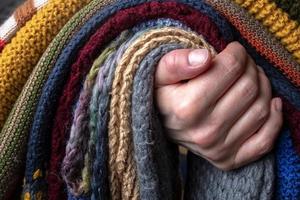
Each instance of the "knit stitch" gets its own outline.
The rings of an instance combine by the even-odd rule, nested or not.
[[[119,45],[113,42],[109,47],[104,50],[99,57],[95,61],[85,81],[83,90],[80,95],[78,105],[75,111],[73,123],[71,128],[70,137],[67,144],[66,149],[66,155],[62,167],[62,172],[64,179],[72,193],[76,195],[80,194],[84,192],[86,193],[90,190],[87,188],[90,183],[81,183],[80,176],[81,171],[83,167],[84,162],[80,163],[80,161],[83,161],[87,152],[87,147],[89,135],[89,131],[88,124],[89,118],[88,109],[90,100],[92,93],[92,88],[95,82],[96,77],[100,67],[106,59]],[[120,38],[119,42],[122,42],[122,38]],[[90,160],[85,162],[90,163]],[[76,180],[75,182],[74,177]]]
[[[91,15],[96,10],[92,10],[106,5],[109,1],[101,3],[96,0],[91,3],[86,9],[74,16],[74,17],[58,35],[50,45],[43,57],[35,68],[32,74],[16,104],[5,126],[1,132],[1,153],[1,164],[4,166],[10,163],[11,168],[1,168],[1,184],[4,187],[8,187],[6,179],[13,180],[13,178],[9,176],[13,173],[15,178],[19,178],[17,171],[21,165],[15,162],[19,160],[24,161],[22,151],[27,140],[28,130],[33,118],[35,109],[43,83],[51,70],[50,70],[63,46],[65,41],[68,41],[71,36],[78,28],[79,25],[83,24],[82,17]],[[43,169],[40,164],[44,165],[44,163],[40,163],[36,156],[34,163],[38,163],[39,167],[36,167],[31,163],[27,165],[30,170],[26,170],[27,174],[26,180],[31,182],[33,173],[38,169]],[[14,148],[10,155],[6,158],[3,158],[7,148]],[[44,142],[38,138],[35,140],[30,140],[31,142],[38,141],[39,145],[43,146]],[[19,158],[15,160],[10,159],[13,157]],[[29,189],[26,185],[25,190]],[[28,145],[31,145],[35,146],[32,143]],[[27,157],[30,161],[30,156]],[[30,152],[28,155],[32,155]],[[45,174],[43,171],[43,177]],[[37,186],[39,185],[35,184],[33,185]],[[3,194],[2,190],[0,193]]]
[[[290,18],[287,13],[277,7],[275,3],[271,1],[267,0],[235,0],[235,2],[248,10],[248,12],[255,16],[257,20],[261,21],[262,24],[268,28],[270,32],[274,34],[277,38],[281,40],[282,44],[293,54],[300,64],[300,39],[299,41],[300,35],[300,28],[297,22],[291,19]]]
[[[0,41],[3,41],[3,45],[0,44],[0,54],[6,43],[7,44],[10,41],[12,37],[14,37],[16,33],[21,27],[25,25],[25,23],[31,19],[31,18],[36,12],[47,4],[48,0],[28,0],[25,2],[15,10],[13,14],[0,26]]]
[[[276,1],[276,5],[281,8],[288,13],[291,18],[298,21],[299,24],[300,22],[300,3],[299,1],[287,0],[274,0],[275,3]]]
[[[54,37],[68,20],[70,18],[82,7],[90,1],[88,0],[52,0],[34,15],[32,19],[23,27],[20,30],[11,43],[7,44],[0,55],[0,129],[2,129],[4,122],[8,115],[13,105],[21,91],[34,66],[36,65],[40,57]]]
[[[90,42],[86,44],[86,50],[82,50],[80,55],[78,61],[72,67],[73,76],[72,73],[59,102],[59,106],[57,112],[58,114],[55,119],[54,129],[52,131],[52,152],[50,164],[50,174],[56,174],[59,170],[61,161],[64,156],[64,151],[62,149],[64,145],[64,138],[66,137],[65,133],[68,132],[70,126],[71,120],[70,106],[74,100],[79,89],[80,83],[82,78],[87,72],[88,67],[83,67],[90,65],[90,61],[86,59],[95,54],[94,50],[99,49],[99,46],[117,34],[117,30],[109,29],[111,23],[120,29],[124,29],[144,19],[151,18],[154,14],[159,16],[163,14],[164,12],[170,16],[176,19],[181,17],[180,10],[176,11],[172,9],[175,3],[164,3],[170,8],[163,11],[162,6],[156,6],[154,2],[147,5],[147,10],[141,6],[140,13],[149,13],[148,15],[144,15],[143,18],[139,17],[133,18],[133,15],[138,16],[138,12],[133,9],[129,9],[130,15],[126,12],[120,11],[117,15],[120,19],[117,21],[110,19],[104,24],[95,36],[91,37]],[[209,19],[196,13],[185,18],[186,21],[193,26],[199,25],[197,29],[203,29],[203,34],[208,36],[208,31],[211,33],[210,40],[216,40],[213,36],[218,37],[218,31],[207,30],[204,27],[200,26],[200,19],[207,20]],[[49,184],[49,191],[52,187],[58,189],[60,180],[57,179],[57,176],[48,176]],[[218,45],[222,45],[226,44],[221,40],[216,41]],[[191,24],[192,19],[198,19],[197,23]],[[121,19],[128,22],[126,23],[121,23]],[[58,194],[58,192],[48,192],[52,194]],[[182,5],[177,5],[177,7],[185,7]],[[44,130],[40,128],[37,130],[41,131]],[[183,17],[187,15],[184,12]],[[48,127],[45,132],[50,129]],[[50,125],[52,122],[46,124]],[[106,32],[102,32],[103,29]],[[42,109],[45,109],[44,105]],[[172,12],[177,12],[176,14]],[[66,70],[65,64],[64,66]]]
[[[262,25],[247,13],[240,7],[230,0],[219,1],[217,0],[204,0],[208,3],[221,13],[225,15],[228,20],[234,25],[243,37],[263,55],[273,64],[279,69],[294,83],[298,86],[300,85],[300,77],[299,73],[300,65],[294,61],[294,59],[284,47],[279,43],[277,39],[272,36]]]
[[[18,177],[11,179],[12,174],[19,175],[29,128],[31,127],[27,153],[26,174],[24,190],[24,199],[63,199],[67,198],[65,185],[60,175],[61,169],[69,190],[68,199],[175,199],[181,197],[181,184],[178,169],[178,154],[176,146],[168,141],[165,135],[162,122],[153,102],[153,82],[155,66],[165,53],[178,48],[197,48],[202,47],[222,51],[229,42],[237,39],[246,49],[255,62],[262,67],[269,78],[275,95],[282,97],[284,117],[286,123],[274,151],[260,160],[232,172],[222,172],[203,159],[191,154],[188,155],[187,172],[184,199],[273,199],[274,190],[278,199],[299,199],[300,161],[298,151],[300,97],[299,88],[299,65],[294,59],[292,53],[297,51],[297,40],[291,45],[277,39],[282,32],[276,30],[289,26],[280,22],[293,22],[286,13],[267,0],[235,0],[236,4],[228,0],[221,1],[204,0],[215,8],[213,9],[199,0],[155,1],[147,0],[119,1],[107,7],[98,6],[102,0],[95,0],[68,23],[51,44],[35,68],[9,117],[1,133],[0,154],[0,199],[3,190],[6,198],[14,188],[12,184],[4,185],[9,181],[17,181]],[[115,48],[110,50],[109,44],[125,32],[126,36]],[[280,16],[278,22],[272,19],[274,13]],[[293,31],[299,26],[296,24],[286,31]],[[99,64],[97,57],[102,53]]]

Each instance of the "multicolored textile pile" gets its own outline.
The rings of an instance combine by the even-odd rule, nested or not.
[[[10,199],[17,195],[25,200],[46,199],[53,200],[74,199],[78,200],[117,199],[257,199],[261,200],[276,199],[298,200],[300,196],[300,91],[300,4],[291,0],[106,0],[54,0],[34,1],[28,0],[26,9],[19,8],[0,28],[0,78],[0,199]],[[173,50],[181,48],[205,48],[215,54],[223,50],[230,41],[239,41],[247,50],[257,64],[262,67],[272,83],[273,94],[282,98],[284,105],[284,114],[285,122],[274,151],[260,160],[242,168],[227,172],[219,170],[205,160],[191,153],[187,155],[187,176],[184,182],[179,166],[179,156],[178,147],[166,138],[160,116],[153,102],[153,77],[156,65],[162,56]]]

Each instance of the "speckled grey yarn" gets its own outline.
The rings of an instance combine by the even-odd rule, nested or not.
[[[135,159],[137,166],[140,190],[140,195],[141,199],[149,199],[153,200],[168,199],[176,199],[180,195],[180,190],[178,170],[178,160],[176,147],[167,141],[165,134],[163,134],[161,123],[158,118],[156,110],[153,103],[153,75],[155,67],[161,57],[168,52],[175,49],[183,48],[183,46],[178,44],[165,44],[151,51],[142,61],[136,73],[134,80],[132,100],[132,123],[134,146]],[[179,193],[175,193],[171,191],[178,191]]]
[[[90,124],[91,135],[93,143],[90,148],[95,148],[95,150],[91,149],[91,152],[95,151],[95,158],[93,164],[93,171],[91,187],[92,187],[92,199],[94,200],[106,193],[105,184],[97,177],[103,177],[107,172],[107,154],[108,150],[107,143],[108,143],[107,128],[109,116],[108,110],[110,99],[110,93],[114,76],[114,74],[117,64],[121,59],[126,49],[137,39],[143,34],[149,30],[166,26],[171,27],[179,27],[186,28],[183,24],[175,20],[162,18],[157,20],[151,20],[133,28],[132,30],[127,33],[128,38],[119,48],[115,54],[114,54],[109,62],[109,68],[104,67],[102,72],[97,79],[97,86],[93,90],[92,100],[90,108],[91,116],[95,117],[96,125]],[[94,116],[96,111],[98,115]]]
[[[274,187],[274,160],[273,155],[269,155],[260,160],[242,168],[228,172],[224,172],[214,167],[207,161],[189,152],[188,159],[188,177],[186,182],[185,199],[193,200],[204,199],[213,199],[217,200],[221,199],[240,200],[269,200],[274,199],[272,195]]]

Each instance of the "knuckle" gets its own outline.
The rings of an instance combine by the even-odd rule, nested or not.
[[[254,108],[254,110],[253,111],[255,116],[257,116],[254,118],[258,120],[256,121],[262,121],[266,120],[269,115],[269,107],[267,106],[263,103],[258,103]]]
[[[236,76],[242,73],[243,69],[243,67],[242,63],[241,63],[239,58],[235,55],[231,53],[224,53],[223,56],[224,56],[223,61],[224,68],[225,72],[225,74],[231,74],[235,76]]]
[[[174,109],[175,116],[179,121],[183,121],[184,122],[192,120],[194,117],[194,115],[192,107],[192,103],[188,100],[184,100],[180,102]]]
[[[242,95],[247,97],[254,98],[258,95],[258,92],[259,90],[257,82],[254,79],[250,78],[245,78],[244,83],[241,88],[242,90]]]
[[[203,131],[199,134],[197,136],[194,140],[194,144],[195,143],[201,148],[208,148],[210,147],[216,142],[218,133],[217,129],[213,128],[210,128],[210,129]]]
[[[247,52],[243,45],[242,46],[239,42],[235,42],[234,44],[237,51],[238,52],[243,55],[247,55]]]
[[[176,64],[176,52],[172,52],[167,54],[162,58],[162,62],[163,64],[169,72],[174,72],[174,69],[176,68],[172,67]]]

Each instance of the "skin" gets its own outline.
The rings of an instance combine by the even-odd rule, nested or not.
[[[283,123],[282,114],[282,101],[278,98],[272,98],[270,82],[261,68],[257,66],[241,44],[234,42],[228,45],[225,49],[213,58],[206,49],[185,49],[175,50],[165,55],[160,61],[156,71],[155,82],[156,103],[164,119],[164,124],[167,134],[171,140],[185,147],[194,153],[204,158],[220,169],[226,171],[238,168],[256,160],[271,151]]]

